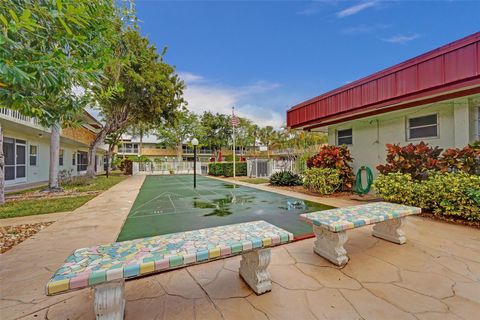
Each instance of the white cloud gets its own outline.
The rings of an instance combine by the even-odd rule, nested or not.
[[[186,83],[186,88],[184,93],[184,97],[188,103],[188,108],[193,112],[200,114],[207,110],[215,113],[230,114],[234,105],[237,114],[242,117],[248,118],[261,126],[271,125],[275,127],[279,127],[285,122],[284,118],[284,114],[277,111],[271,106],[266,104],[255,103],[255,101],[266,100],[259,96],[269,94],[281,85],[265,81],[259,81],[246,85],[237,87],[229,86],[220,83],[212,82],[200,76],[194,76],[187,81],[188,77],[183,77]],[[202,79],[201,83],[196,79]]]
[[[388,38],[382,39],[383,41],[391,43],[400,44],[405,44],[420,37],[420,35],[418,34],[405,35],[403,34],[399,34]]]
[[[345,9],[338,12],[336,13],[337,17],[341,18],[353,15],[358,13],[368,8],[375,6],[379,2],[375,1],[367,1],[369,2],[364,2],[359,4]]]
[[[198,75],[188,72],[178,72],[179,77],[187,83],[201,82],[205,80],[202,76]]]

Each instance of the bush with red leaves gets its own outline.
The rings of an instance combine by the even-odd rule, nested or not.
[[[480,174],[480,147],[476,147],[475,145],[470,145],[463,148],[464,149],[452,148],[448,149],[443,152],[441,157],[438,162],[438,166],[441,171],[448,172],[455,172],[462,171],[469,174]]]
[[[436,147],[432,148],[427,144],[423,142],[416,144],[411,143],[403,147],[398,144],[387,144],[387,155],[386,160],[387,164],[383,165],[379,165],[375,168],[382,174],[387,174],[393,172],[397,172],[409,174],[415,179],[420,180],[426,179],[426,171],[438,169],[438,159],[442,149]]]
[[[307,168],[329,168],[338,170],[340,177],[342,181],[341,189],[345,191],[351,189],[353,185],[354,177],[353,171],[350,164],[353,160],[351,156],[350,152],[346,146],[338,146],[331,145],[327,146],[322,146],[318,154],[313,156],[307,160]]]

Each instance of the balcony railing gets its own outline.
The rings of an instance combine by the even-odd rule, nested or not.
[[[123,154],[138,154],[138,148],[127,148],[121,147],[118,149],[118,153]]]
[[[33,117],[26,116],[22,114],[18,111],[2,107],[1,109],[0,107],[0,117],[11,120],[15,121],[15,122],[24,124],[32,126],[49,132],[50,131],[49,129],[42,126],[39,122],[37,118]]]

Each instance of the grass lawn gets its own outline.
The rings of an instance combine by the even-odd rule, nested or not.
[[[0,219],[25,216],[61,212],[68,212],[76,209],[95,197],[95,195],[89,194],[82,194],[83,192],[102,191],[106,190],[125,179],[123,175],[114,174],[107,178],[104,176],[99,176],[94,179],[78,179],[82,183],[62,186],[66,191],[73,191],[80,193],[74,196],[58,198],[47,197],[43,198],[28,199],[21,199],[13,201],[8,201],[3,205],[0,206]],[[37,192],[45,187],[40,187],[13,193],[16,195],[26,195]]]
[[[103,191],[108,189],[125,179],[125,176],[121,175],[110,175],[108,179],[103,175],[97,177],[94,179],[89,179],[88,184],[84,185],[73,185],[61,186],[66,190],[75,190],[79,192],[96,191]]]
[[[259,184],[268,183],[269,181],[269,179],[267,178],[242,178],[237,180],[239,181],[254,184]]]
[[[96,196],[92,195],[88,195],[86,196],[70,197],[51,199],[37,199],[8,202],[0,207],[0,219],[33,215],[45,214],[50,213],[71,211],[81,206]]]

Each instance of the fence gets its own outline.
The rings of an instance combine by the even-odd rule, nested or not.
[[[281,171],[295,171],[295,160],[288,160],[270,159],[272,160],[264,159],[251,159],[247,161],[247,175],[251,177],[270,177],[273,173]]]
[[[142,172],[157,174],[193,174],[194,162],[192,161],[167,161],[165,162],[145,162],[139,163],[139,171]],[[197,174],[208,174],[208,163],[197,162]]]

